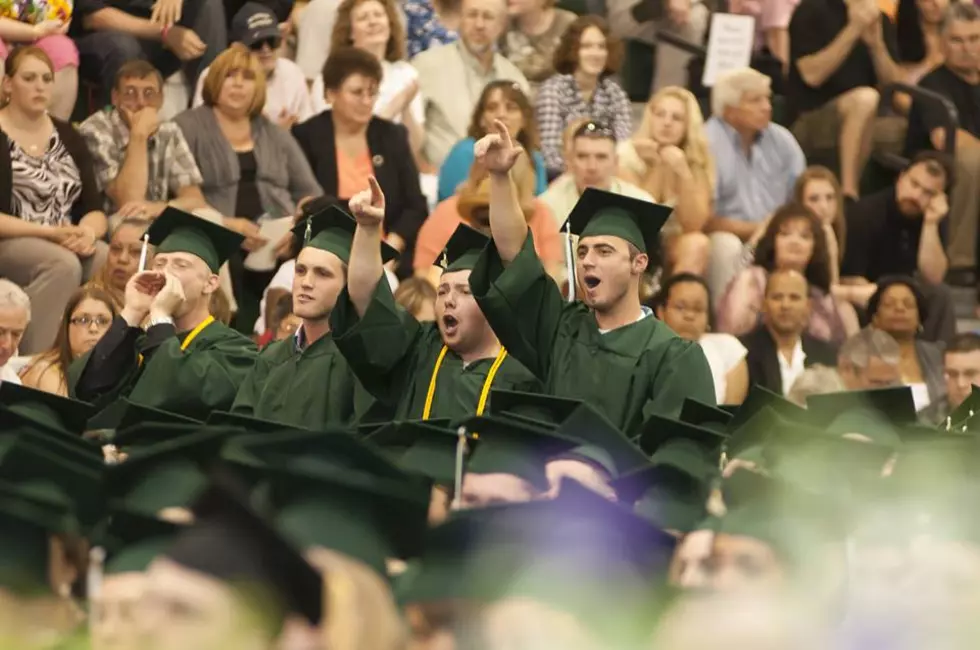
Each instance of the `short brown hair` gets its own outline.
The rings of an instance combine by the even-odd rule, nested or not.
[[[150,62],[140,59],[136,59],[125,62],[117,72],[114,83],[114,87],[118,90],[121,86],[123,81],[127,79],[145,79],[152,76],[155,80],[159,88],[162,88],[163,82],[162,74]]]
[[[389,22],[390,35],[385,49],[385,59],[390,62],[400,61],[406,57],[406,39],[399,10],[392,0],[374,0],[383,6]],[[338,8],[331,39],[330,56],[340,48],[353,45],[352,38],[352,13],[357,6],[370,0],[343,0]]]
[[[234,71],[242,69],[252,71],[255,75],[256,86],[254,96],[248,112],[250,116],[254,117],[261,114],[266,100],[266,82],[265,75],[258,60],[257,56],[241,43],[234,43],[216,57],[210,67],[202,88],[202,98],[204,105],[211,107],[215,106],[219,97],[223,83]]]
[[[427,279],[419,277],[410,277],[400,283],[394,294],[395,301],[413,316],[418,317],[427,302],[434,307],[437,295],[436,290]]]
[[[515,137],[527,152],[537,151],[540,147],[540,140],[534,110],[529,100],[519,85],[513,81],[500,79],[488,83],[484,88],[475,106],[468,131],[468,136],[477,140],[487,135],[482,125],[482,116],[491,95],[495,90],[500,90],[506,99],[517,104],[522,113],[524,121],[524,129]]]
[[[51,59],[45,51],[39,47],[34,45],[15,47],[6,60],[6,74],[11,75],[15,74],[21,63],[25,59],[29,57],[37,58],[41,61],[54,73],[54,67]]]
[[[944,191],[951,187],[954,183],[954,166],[948,154],[939,151],[925,150],[915,155],[904,170],[906,172],[918,165],[923,165],[928,174],[934,177],[942,176],[944,181]]]
[[[371,54],[363,50],[349,46],[343,46],[333,50],[324,65],[322,73],[325,90],[338,90],[349,77],[358,74],[369,78],[380,84],[383,74],[381,63]]]
[[[583,15],[570,24],[562,36],[553,56],[553,64],[556,71],[562,74],[572,74],[577,68],[579,64],[581,39],[585,31],[591,27],[595,27],[604,35],[607,44],[608,56],[605,68],[602,74],[604,76],[616,74],[622,65],[623,57],[623,46],[621,41],[612,35],[607,22],[602,17],[591,15]]]

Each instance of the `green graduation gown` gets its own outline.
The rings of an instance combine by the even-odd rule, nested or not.
[[[260,353],[253,367],[239,389],[232,408],[235,413],[314,430],[321,430],[331,426],[346,426],[359,420],[373,400],[360,385],[338,348],[331,334],[327,334],[300,351],[295,337],[273,343]]]
[[[470,285],[476,299],[502,344],[544,383],[547,391],[556,396],[581,399],[596,408],[628,435],[638,435],[646,418],[652,414],[677,418],[686,396],[714,405],[715,396],[710,368],[699,345],[679,338],[668,326],[651,316],[603,334],[590,310],[582,302],[566,303],[554,282],[545,272],[536,254],[530,234],[516,259],[505,268],[494,244],[488,243],[471,275]]]
[[[126,397],[133,402],[204,421],[213,410],[226,410],[230,408],[240,385],[254,364],[257,354],[256,346],[251,340],[217,321],[213,322],[198,333],[183,350],[181,346],[191,332],[178,333],[171,324],[162,324],[151,327],[144,333],[140,328],[131,327],[121,318],[117,317],[105,335],[93,348],[69,367],[69,387],[71,396],[102,408],[119,397]]]
[[[386,281],[380,281],[364,318],[359,318],[346,290],[342,291],[331,317],[331,326],[336,344],[365,388],[380,402],[394,411],[393,419],[408,420],[422,419],[430,382],[438,358],[444,344],[437,326],[433,323],[421,324],[397,304]],[[449,349],[445,355],[438,374],[429,417],[458,419],[475,414],[482,390],[495,359],[483,359],[465,366],[460,358]],[[542,386],[527,369],[508,353],[496,373],[491,387],[532,392],[542,392]]]

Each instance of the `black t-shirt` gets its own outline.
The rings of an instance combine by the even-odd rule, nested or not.
[[[970,84],[945,66],[939,66],[921,79],[919,86],[943,95],[952,102],[956,109],[958,116],[959,127],[975,136],[980,138],[980,84]],[[941,117],[943,113],[935,104],[915,100],[910,110],[905,152],[909,157],[922,150],[934,149],[929,135],[932,130],[942,125]]]
[[[257,184],[257,162],[253,151],[237,152],[240,172],[236,201],[235,215],[255,221],[261,216],[264,212]]]
[[[874,282],[886,275],[913,275],[919,266],[917,259],[923,221],[922,217],[910,218],[900,213],[895,196],[895,187],[890,187],[873,194],[869,195],[850,205],[846,211],[846,245],[841,276],[860,276]],[[945,247],[947,239],[946,220],[939,224],[940,239]]]
[[[832,42],[848,23],[847,8],[843,0],[802,0],[794,12],[789,25],[790,55],[791,62],[787,85],[787,98],[789,117],[792,121],[800,114],[820,107],[844,93],[857,87],[868,86],[875,87],[879,83],[870,52],[865,44],[859,38],[841,65],[821,86],[814,88],[807,85],[801,77],[796,64],[798,60],[823,50]],[[882,13],[882,28],[885,45],[892,57],[896,57],[897,49],[894,24]]]

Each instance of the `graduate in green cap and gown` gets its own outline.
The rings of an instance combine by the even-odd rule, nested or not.
[[[395,408],[395,419],[461,418],[485,411],[491,388],[506,388],[542,392],[540,382],[516,359],[503,348],[471,295],[468,279],[478,253],[488,239],[465,225],[458,228],[447,245],[435,308],[436,323],[422,325],[396,304],[383,273],[381,243],[385,198],[378,183],[371,178],[371,189],[355,196],[349,204],[358,224],[353,240],[346,290],[342,293],[330,319],[336,343],[363,384],[382,404]]]
[[[203,420],[211,410],[228,410],[238,389],[254,362],[257,352],[253,342],[214,319],[209,309],[211,295],[219,289],[218,270],[231,254],[241,246],[242,236],[228,229],[176,209],[167,208],[148,230],[149,242],[157,247],[151,270],[138,272],[127,283],[124,307],[106,334],[95,347],[71,366],[69,371],[70,395],[102,408],[119,397],[126,397],[133,402]],[[139,327],[148,316],[149,323],[145,332]]]
[[[346,281],[352,240],[356,224],[352,217],[337,207],[333,206],[307,218],[293,229],[294,239],[302,247],[297,258],[292,290],[293,313],[303,320],[294,337],[272,343],[260,355],[239,390],[231,412],[317,430],[333,425],[350,425],[364,415],[373,400],[360,385],[338,348],[331,332],[330,317]],[[382,260],[388,262],[398,253],[382,242]]]
[[[490,218],[493,240],[480,257],[469,280],[474,296],[503,345],[544,383],[548,392],[589,402],[625,433],[635,435],[647,415],[678,416],[685,396],[714,405],[713,381],[703,352],[697,343],[682,340],[640,304],[639,285],[659,246],[659,231],[671,212],[666,207],[587,188],[569,217],[570,232],[579,235],[575,273],[583,301],[566,302],[538,259],[510,177],[510,169],[523,151],[513,140],[502,123],[497,123],[493,132],[478,143],[477,154],[491,174]]]

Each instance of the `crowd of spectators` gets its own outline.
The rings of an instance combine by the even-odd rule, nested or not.
[[[65,395],[64,367],[93,344],[122,304],[127,280],[138,270],[144,230],[170,205],[244,234],[245,242],[223,269],[221,297],[233,327],[266,343],[296,331],[288,296],[295,252],[277,222],[310,213],[306,206],[343,205],[376,178],[386,196],[385,242],[401,253],[386,269],[397,299],[421,320],[430,319],[441,251],[459,224],[489,232],[489,173],[475,162],[474,144],[502,121],[528,154],[512,171],[538,254],[556,283],[567,285],[565,223],[582,193],[590,187],[673,207],[640,296],[682,337],[701,342],[712,368],[718,402],[737,405],[755,382],[787,395],[828,385],[913,385],[919,410],[936,418],[963,399],[948,383],[972,373],[968,362],[950,378],[943,347],[972,359],[958,330],[949,278],[976,282],[980,162],[980,10],[970,3],[917,0],[762,0],[712,4],[698,0],[586,2],[581,6],[544,0],[354,0],[295,3],[161,0],[152,6],[81,0],[69,16],[0,17],[0,54],[5,60],[0,128],[0,201],[0,276],[7,278],[0,307],[4,377]],[[752,66],[727,72],[707,91],[694,76],[698,57],[656,37],[662,33],[703,45],[712,10],[750,15],[757,21]],[[627,47],[655,44],[654,72],[640,101],[623,73]],[[915,85],[936,95],[882,92],[891,83]],[[875,160],[877,151],[904,154],[902,170]]]

